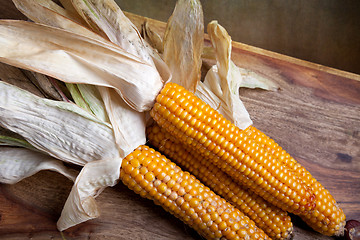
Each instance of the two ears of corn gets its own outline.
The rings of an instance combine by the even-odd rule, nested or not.
[[[327,235],[341,235],[345,216],[329,193],[310,174],[268,137],[253,127],[250,117],[238,95],[239,87],[259,87],[270,90],[277,90],[276,85],[252,72],[237,67],[231,60],[231,37],[215,20],[209,24],[207,29],[212,45],[204,48],[204,36],[203,15],[200,2],[196,0],[179,0],[169,21],[163,39],[144,25],[142,33],[147,41],[140,37],[140,33],[113,0],[94,1],[62,0],[59,6],[52,1],[32,0],[13,0],[14,5],[34,22],[0,20],[0,58],[2,62],[36,72],[43,78],[50,76],[64,82],[76,104],[64,101],[55,101],[41,98],[2,82],[0,92],[1,126],[21,136],[2,136],[0,140],[3,144],[22,147],[21,149],[1,148],[1,158],[6,164],[0,167],[1,182],[14,183],[43,169],[54,169],[75,181],[58,222],[58,229],[63,230],[82,222],[97,217],[99,213],[94,199],[106,187],[115,185],[120,178],[127,185],[142,196],[153,200],[193,227],[207,238],[242,238],[265,239],[267,234],[273,238],[284,239],[290,237],[292,225],[286,211],[300,215],[314,229]],[[228,179],[221,189],[212,189],[227,200],[222,199],[188,173],[181,170],[162,156],[144,146],[146,142],[145,131],[149,109],[153,119],[157,122],[160,134],[171,134],[156,145],[154,134],[147,135],[152,143],[208,185],[223,185],[211,183],[221,174]],[[213,58],[216,62],[201,81],[201,66],[204,58]],[[65,168],[62,161],[84,166],[79,173]],[[171,145],[169,151],[164,151],[171,141],[180,141],[184,149],[180,150]],[[182,156],[188,159],[199,159],[196,163],[183,163]],[[21,158],[14,153],[22,151]],[[21,159],[14,164],[13,158]]]

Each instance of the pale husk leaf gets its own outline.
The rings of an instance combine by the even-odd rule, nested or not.
[[[89,112],[92,113],[102,121],[105,122],[109,122],[109,119],[107,115],[105,107],[99,92],[96,86],[91,85],[87,84],[76,84],[66,83],[67,89],[69,90],[74,101],[77,105]]]
[[[98,161],[85,165],[82,171],[73,187],[64,207],[60,218],[57,225],[59,230],[61,231],[85,221],[98,217],[100,213],[96,203],[95,198],[105,188],[116,184],[120,175],[121,160],[140,145],[145,144],[146,140],[145,135],[145,127],[144,114],[131,109],[117,94],[114,89],[103,87],[98,87],[99,92],[108,111],[116,138],[119,148],[119,154],[121,158],[115,158],[104,161]],[[93,104],[89,98],[83,97],[89,101],[89,107]],[[89,85],[84,86],[79,84],[78,87],[84,87],[88,89]],[[91,96],[98,95],[94,93]]]
[[[204,34],[203,12],[200,1],[196,0],[178,0],[174,10],[168,21],[164,37],[164,46],[163,59],[170,68],[172,75],[171,81],[184,87],[191,92],[195,92],[196,86],[200,80],[201,76],[201,63],[202,65],[201,55],[203,50]]]
[[[79,174],[71,191],[63,209],[60,217],[57,223],[57,228],[61,231],[85,221],[95,218],[99,216],[99,210],[94,198],[99,195],[106,187],[113,186],[118,182],[120,174],[120,168],[122,160],[121,158],[116,158],[112,159],[90,162],[85,165]]]
[[[71,21],[64,16],[62,11],[58,11],[58,16],[52,11],[40,4],[38,0],[27,0],[28,4],[22,3],[22,11],[26,13],[31,20],[57,27],[99,40],[100,36],[77,24]],[[75,100],[76,104],[90,112],[92,112],[100,119],[104,121],[108,121],[106,110],[97,89],[94,86],[86,84],[74,84],[68,83],[67,86],[72,95],[73,99]],[[119,127],[119,120],[113,118],[112,125],[117,126],[114,133],[117,137],[117,143],[125,143],[125,145],[130,145],[123,136],[119,139],[118,135],[128,135],[125,133],[120,133],[116,131],[123,127]],[[111,101],[107,101],[109,115],[125,115],[122,113],[113,113],[109,111],[122,111],[122,109],[112,105]],[[76,11],[72,4],[67,1],[62,2],[66,9],[70,9],[71,12]],[[145,124],[141,124],[139,125],[133,125],[133,129],[138,129]],[[131,22],[127,22],[129,26],[136,31]],[[137,34],[134,39],[141,42]],[[139,46],[130,45],[134,48],[137,47],[143,47],[140,43]],[[119,14],[121,14],[126,21],[126,18],[119,9]],[[122,23],[123,29],[126,23]],[[115,95],[111,98],[119,98]],[[147,58],[149,58],[149,54],[146,54]],[[145,51],[140,49],[139,52]],[[128,43],[128,41],[124,41],[122,42]],[[138,57],[142,57],[140,53]],[[139,116],[143,116],[140,112]],[[124,128],[128,131],[128,127]],[[38,16],[44,16],[41,18]],[[129,111],[128,109],[123,111]],[[124,47],[129,47],[125,45]],[[135,113],[130,114],[134,115]],[[117,43],[119,42],[113,41]]]
[[[108,0],[72,0],[74,7],[87,23],[97,32],[103,32],[110,40],[112,42],[138,57],[148,63],[153,64],[152,58],[146,48],[145,44],[141,38],[139,32],[130,20],[125,15],[114,1]]]
[[[8,136],[0,135],[0,145],[4,146],[21,147],[27,148],[29,149],[36,150],[36,148],[35,148],[25,140],[24,139],[12,137]]]
[[[149,26],[148,21],[144,20],[146,21],[141,25],[141,34],[146,42],[156,50],[157,50],[159,54],[162,54],[164,49],[162,37],[156,32],[152,30]]]
[[[73,0],[59,0],[59,1],[65,10],[70,14],[77,17],[78,18],[85,22],[82,18],[78,13],[74,7],[72,1]]]
[[[127,18],[115,1],[111,0],[72,0],[73,6],[93,30],[95,32],[101,35],[105,35],[110,41],[124,49],[126,51],[136,56],[150,65],[156,67],[163,81],[166,82],[170,80],[171,74],[168,67],[159,55],[157,51],[144,41],[135,25]]]
[[[143,114],[133,110],[120,98],[118,93],[113,89],[105,87],[98,87],[102,89],[101,94],[105,101],[107,109],[112,120],[113,129],[115,134],[119,149],[119,153],[123,158],[134,149],[140,145],[145,143],[145,124]],[[91,189],[96,183],[102,186],[100,189],[95,189],[98,193],[109,184],[100,182],[102,181],[99,169],[105,167],[104,165],[99,163],[97,167],[87,171],[81,177],[78,184],[75,184],[72,191],[67,200],[58,224],[59,229],[61,230],[98,216],[98,209],[94,197],[91,193]],[[76,100],[77,104],[81,103],[86,108],[90,109],[98,118],[103,120],[107,117],[101,102],[95,88],[89,85],[81,84],[76,85],[72,85],[76,91],[73,91],[73,95]],[[121,162],[117,159],[108,160],[109,163],[113,162],[118,164],[115,169],[117,174],[113,175],[113,179],[118,179]],[[80,183],[86,181],[88,174],[98,176],[91,179],[92,184],[79,187]],[[89,37],[90,34],[84,34],[80,27],[80,31],[76,32]],[[67,30],[73,31],[72,28]]]
[[[86,84],[78,84],[77,86],[80,93],[85,102],[87,103],[92,113],[98,117],[101,121],[105,122],[109,122],[109,120],[108,116],[106,112],[106,109],[101,96],[99,92],[98,87],[92,85]],[[120,99],[116,93],[114,89],[113,91],[115,92],[116,97]]]
[[[84,1],[80,0],[73,0],[72,2],[74,7],[78,12],[92,28],[92,29],[100,34],[105,34],[110,41],[152,66],[160,69],[160,76],[169,78],[165,64],[149,46],[145,42],[141,37],[136,27],[124,14],[118,5],[114,1],[108,0],[95,1],[91,0]],[[128,107],[122,99],[118,98],[116,92],[112,89],[102,87],[98,87],[106,109],[107,114],[113,127],[117,145],[121,146],[120,156],[124,157],[140,145],[146,143],[145,132],[145,118],[143,113],[139,113]],[[88,102],[90,107],[93,104]],[[155,62],[152,60],[156,57]]]
[[[128,52],[138,57],[150,65],[154,64],[151,56],[147,49],[146,45],[144,42],[135,26],[124,14],[116,3],[111,0],[72,0],[73,5],[78,12],[83,18],[95,31],[99,33],[103,32],[108,37],[110,41],[121,47]]]
[[[14,3],[18,10],[20,10],[22,13],[22,10],[31,6],[35,6],[37,7],[42,6],[52,11],[57,12],[64,16],[65,16],[70,19],[72,18],[72,16],[68,14],[68,12],[63,8],[54,2],[55,1],[49,0],[12,0],[13,4]]]
[[[7,184],[15,184],[23,179],[33,175],[38,172],[42,170],[50,170],[58,172],[73,181],[75,181],[76,176],[76,172],[65,167],[62,162],[42,153],[30,150],[25,148],[5,147],[0,147],[0,182]]]
[[[144,113],[138,112],[130,108],[117,94],[114,89],[103,87],[98,87],[99,92],[104,102],[105,107],[108,111],[115,135],[120,157],[104,160],[91,162],[85,165],[78,177],[71,191],[63,209],[61,216],[57,224],[58,229],[61,231],[85,221],[98,217],[100,213],[97,205],[95,199],[106,187],[115,185],[119,178],[122,159],[140,145],[145,144],[146,140],[145,135],[145,126]],[[90,107],[93,104],[89,103]],[[84,87],[87,88],[89,84]]]
[[[218,24],[217,21],[213,21],[208,24],[207,31],[209,35],[212,45],[215,50],[217,62],[208,72],[204,80],[204,86],[197,91],[201,91],[205,87],[209,89],[210,91],[206,91],[201,95],[205,95],[207,92],[211,92],[216,95],[219,100],[220,98],[222,102],[218,102],[218,110],[223,113],[226,112],[228,120],[232,121],[237,126],[243,130],[252,124],[250,117],[244,105],[239,97],[239,89],[241,85],[242,77],[239,70],[231,60],[231,38],[223,27]]]
[[[200,99],[208,104],[214,109],[221,113],[225,118],[229,120],[242,129],[245,129],[248,125],[249,124],[244,125],[242,124],[243,122],[248,123],[249,120],[247,114],[236,116],[238,121],[234,121],[234,113],[230,108],[226,107],[227,103],[223,100],[225,99],[220,98],[213,92],[212,88],[202,82],[199,82],[196,93],[195,93]],[[208,79],[209,78],[218,79],[219,77],[215,69],[211,69],[207,74]],[[244,109],[239,109],[242,110]]]
[[[242,76],[242,80],[240,86],[241,87],[250,88],[254,89],[255,88],[264,89],[262,90],[276,91],[280,88],[279,87],[276,83],[269,79],[262,76],[255,72],[242,68],[235,66],[231,68],[237,68]]]
[[[56,28],[46,26],[22,21],[2,20],[0,23],[0,60],[8,64],[24,68],[45,74],[69,83],[84,83],[114,88],[129,106],[141,112],[148,110],[152,107],[155,99],[163,85],[162,80],[157,69],[123,50],[115,45],[103,43],[89,38]]]
[[[79,223],[98,216],[98,210],[94,198],[107,186],[113,186],[119,178],[119,174],[121,162],[121,158],[109,158],[106,162],[101,160],[92,162],[95,164],[86,164],[78,178],[70,194],[58,223],[59,231]],[[125,156],[139,145],[145,143],[145,127],[144,114],[135,111],[128,106],[119,96],[118,89],[112,89],[105,85],[98,84],[101,94],[104,99],[108,111],[111,118],[114,132],[117,137],[115,142],[119,143],[120,156]],[[54,14],[51,10],[44,12],[48,15],[43,14],[42,18],[29,17],[38,22],[65,29],[90,38],[102,43],[106,47],[114,48],[111,44],[107,43],[80,27],[68,20],[61,12],[57,11],[58,15]],[[78,84],[76,88],[78,96],[76,98],[80,99],[94,112],[93,106],[97,104],[99,99],[95,96],[94,92],[87,91],[89,86]],[[166,69],[160,72],[168,79],[170,75]],[[156,60],[157,66],[163,64],[159,58]],[[49,17],[56,20],[47,22]],[[37,12],[32,8],[30,12],[32,13]],[[131,94],[130,90],[123,92]],[[45,6],[41,8],[47,10]],[[143,87],[148,89],[148,85]],[[28,56],[32,54],[27,52]],[[125,57],[131,58],[131,55]],[[40,16],[41,12],[37,11]],[[146,73],[147,78],[150,76]],[[82,60],[80,63],[84,65]],[[150,83],[152,87],[155,85]],[[60,78],[55,75],[54,77]]]
[[[90,113],[92,112],[88,104],[83,97],[80,92],[78,88],[78,84],[66,83],[66,86],[70,93],[76,105],[77,105],[85,110]]]
[[[86,22],[78,15],[76,11],[70,11],[61,7],[51,0],[12,0],[15,5],[17,9],[30,19],[35,22],[40,23],[47,25],[61,28],[66,29],[70,29],[74,32],[81,33],[89,37],[99,38],[100,36],[96,34],[85,28]]]
[[[278,90],[279,88],[277,84],[271,80],[255,72],[248,69],[243,68],[236,66],[234,62],[231,59],[230,61],[233,66],[231,66],[231,70],[240,71],[240,73],[242,77],[240,83],[240,87],[249,88],[253,88],[251,89],[257,88],[265,90],[274,91]],[[216,55],[215,51],[213,47],[204,47],[203,53],[202,54],[202,58],[208,60],[216,60]]]
[[[227,108],[221,107],[226,105],[224,101],[215,94],[212,91],[209,87],[202,82],[199,82],[195,93],[197,97],[198,97],[203,101],[208,104],[214,109],[221,113],[222,114],[228,119],[226,115],[226,109]],[[218,76],[213,76],[216,77]]]
[[[135,111],[128,106],[123,100],[124,99],[119,98],[114,90],[110,88],[98,87],[100,93],[107,111],[115,136],[115,139],[120,151],[120,155],[123,159],[125,157],[140,145],[146,144],[145,126],[146,128],[145,113]]]
[[[20,135],[33,146],[41,151],[61,160],[79,165],[84,165],[88,162],[102,159],[117,158],[119,154],[111,126],[101,121],[93,115],[89,113],[72,103],[55,101],[38,97],[28,92],[6,83],[0,82],[0,125]]]

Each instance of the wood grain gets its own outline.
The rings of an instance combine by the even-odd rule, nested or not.
[[[360,76],[281,55],[239,43],[233,43],[233,60],[238,66],[249,69],[275,81],[280,87],[280,91],[272,92],[257,90],[241,89],[240,94],[256,126],[272,137],[312,173],[332,193],[346,213],[348,219],[360,219]],[[14,185],[0,184],[0,239],[10,240],[17,239],[161,239],[202,239],[197,233],[150,201],[139,197],[120,183],[112,188],[107,188],[97,199],[102,215],[97,219],[86,222],[60,233],[56,229],[56,222],[72,185],[70,181],[55,172],[43,171]],[[299,219],[293,215],[295,226],[295,240],[319,239],[334,239],[314,232]],[[25,19],[8,0],[0,0],[0,18]],[[27,78],[20,71],[5,65],[0,65],[0,78],[4,80],[14,78]],[[153,30],[163,33],[166,24],[155,20],[147,19]],[[138,27],[143,23],[144,17],[128,14]]]

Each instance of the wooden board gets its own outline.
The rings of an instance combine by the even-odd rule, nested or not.
[[[256,72],[276,82],[282,88],[277,92],[270,92],[259,90],[241,89],[240,94],[256,126],[272,137],[312,173],[334,196],[344,210],[348,219],[360,220],[360,76],[285,56],[239,43],[233,43],[233,60],[239,66]],[[194,231],[150,201],[142,198],[129,190],[120,183],[115,187],[106,189],[97,199],[102,214],[99,218],[86,222],[60,233],[56,228],[56,222],[72,185],[66,178],[54,172],[43,171],[14,185],[0,184],[0,239],[10,240],[15,239],[203,239]],[[295,230],[295,239],[335,239],[315,233],[294,216]],[[0,0],[0,18],[26,19],[15,8],[10,0]],[[23,74],[15,69],[6,65],[1,65],[0,74],[1,79],[25,78]],[[165,27],[164,23],[149,19],[150,26],[161,34]],[[129,14],[138,27],[146,18]]]

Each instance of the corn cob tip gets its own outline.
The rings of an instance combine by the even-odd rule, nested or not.
[[[345,232],[346,221],[344,220],[345,221],[341,221],[339,224],[339,228],[335,233],[334,235],[337,237],[341,237],[344,236]]]
[[[288,236],[283,240],[292,240],[293,239],[295,235],[293,231],[293,227],[292,227],[288,229],[287,232]]]

